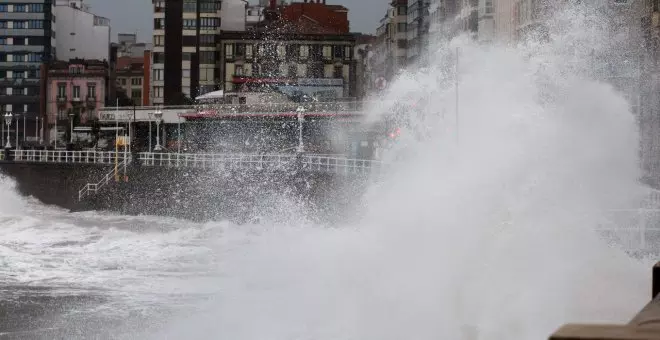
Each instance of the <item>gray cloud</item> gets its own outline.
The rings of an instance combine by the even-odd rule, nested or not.
[[[92,8],[92,12],[101,16],[107,17],[111,20],[113,40],[116,40],[117,33],[126,33],[137,32],[140,41],[150,41],[151,37],[153,22],[151,14],[152,8],[151,0],[86,0],[86,3]],[[349,16],[351,31],[356,32],[375,33],[379,20],[385,15],[388,0],[326,0],[330,4],[340,4],[349,8]]]

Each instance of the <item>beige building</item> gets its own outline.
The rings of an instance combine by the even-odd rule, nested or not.
[[[385,17],[381,19],[380,24],[377,30],[376,39],[374,46],[374,57],[372,63],[374,72],[376,77],[382,77],[391,81],[393,77],[406,67],[407,63],[407,44],[408,40],[407,33],[407,27],[408,17],[407,13],[408,5],[408,0],[393,0],[390,4]]]
[[[295,33],[279,35],[275,38],[259,32],[223,32],[219,46],[221,51],[220,56],[222,87],[228,96],[232,93],[262,91],[266,88],[284,93],[290,97],[305,95],[329,99],[355,96],[355,67],[354,58],[355,36],[351,34],[307,34]]]

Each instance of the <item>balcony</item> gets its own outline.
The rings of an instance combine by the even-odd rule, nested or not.
[[[78,96],[75,97],[71,99],[72,104],[78,104],[82,102],[82,99]]]
[[[97,101],[97,100],[96,96],[89,96],[89,94],[86,98],[86,103],[88,107],[92,108],[96,107]]]

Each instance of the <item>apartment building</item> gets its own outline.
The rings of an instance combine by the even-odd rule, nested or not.
[[[154,20],[152,66],[152,96],[154,104],[180,104],[185,97],[193,98],[198,95],[222,88],[219,66],[215,63],[218,58],[218,38],[221,31],[221,0],[152,0],[154,12]],[[245,15],[243,11],[237,15]]]
[[[58,19],[57,24],[57,30],[59,33],[59,37],[56,41],[58,60],[66,60],[78,58],[83,59],[109,60],[111,36],[110,20],[104,17],[91,13],[89,6],[85,4],[82,0],[56,0],[55,14]]]
[[[429,12],[430,0],[408,0],[407,17],[407,62],[410,64],[418,62],[420,58],[424,57],[428,48],[430,23]]]
[[[298,97],[307,95],[319,99],[329,99],[355,96],[355,68],[354,59],[355,36],[350,34],[327,34],[295,33],[272,35],[266,31],[259,32],[224,32],[220,45],[223,52],[220,57],[223,86],[226,96],[238,92],[262,92],[265,86],[290,98]]]
[[[54,60],[56,52],[55,3],[51,0],[34,0],[27,3],[1,1],[0,6],[0,114],[9,113],[27,119],[27,125],[32,126],[30,131],[34,131],[34,125],[37,121],[37,117],[44,115],[46,103],[41,101],[39,96],[41,89],[45,84],[41,81],[42,63]],[[19,140],[23,140],[22,130],[19,130]]]
[[[393,0],[390,3],[385,16],[381,19],[379,27],[377,28],[376,41],[374,48],[373,70],[377,78],[381,77],[387,80],[392,80],[399,72],[405,68],[407,64],[408,30],[408,0]]]
[[[151,51],[145,50],[142,57],[121,56],[117,58],[116,68],[115,72],[116,76],[116,88],[121,97],[119,105],[124,105],[149,106],[151,97],[149,84],[151,68],[150,65]]]

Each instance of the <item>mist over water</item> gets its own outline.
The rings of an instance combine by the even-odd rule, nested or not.
[[[543,339],[565,322],[626,322],[649,300],[650,262],[633,259],[595,231],[609,209],[638,207],[646,192],[639,183],[638,130],[628,102],[611,86],[592,78],[590,52],[603,40],[598,30],[579,30],[593,19],[578,9],[561,12],[551,24],[551,42],[530,41],[517,47],[477,44],[463,37],[435,44],[430,67],[406,72],[390,86],[381,103],[369,111],[374,121],[382,119],[382,113],[395,108],[391,101],[416,102],[415,108],[398,111],[402,132],[400,140],[382,156],[390,166],[366,194],[360,223],[327,227],[309,222],[303,204],[287,197],[267,198],[260,223],[240,226],[222,222],[195,224],[174,219],[66,213],[9,195],[0,204],[0,285],[45,288],[64,295],[93,294],[103,301],[74,306],[73,311],[110,315],[119,320],[114,337],[148,339],[282,339]],[[456,121],[455,65],[457,47],[459,58],[459,107]],[[66,320],[55,324],[64,327],[85,326]],[[0,291],[3,301],[13,290]],[[10,193],[10,183],[1,184]]]

